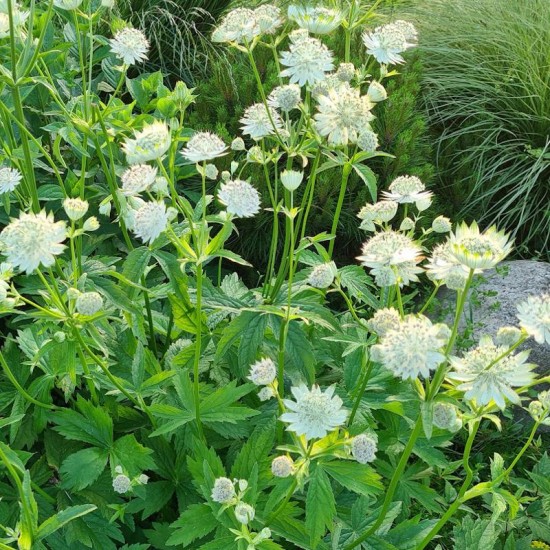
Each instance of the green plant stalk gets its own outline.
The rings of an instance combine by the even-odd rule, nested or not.
[[[82,82],[82,93],[84,101],[84,115],[87,122],[89,118],[89,113],[87,91],[87,83],[86,70],[82,45],[81,34],[79,26],[78,17],[76,11],[77,10],[73,10],[73,22],[75,29],[76,38]]]
[[[397,299],[398,309],[400,313],[401,318],[402,320],[405,316],[403,303],[401,291],[399,281],[397,281],[395,285],[396,291],[396,295]]]
[[[419,314],[423,314],[427,309],[437,294],[441,285],[440,284],[436,284],[432,292],[423,307],[420,309]]]
[[[341,212],[347,188],[347,184],[352,170],[352,166],[347,163],[343,166],[342,177],[339,195],[331,229],[331,234],[335,236],[337,231],[339,219]],[[329,258],[333,259],[332,258],[335,244],[335,237],[330,241],[328,250]]]
[[[307,227],[307,223],[313,200],[317,175],[317,170],[321,155],[320,150],[318,150],[313,163],[304,194],[302,198],[302,205],[298,217],[296,227],[297,227],[296,232],[300,234],[300,240],[304,238]]]
[[[97,392],[91,376],[90,370],[89,370],[86,359],[83,353],[81,346],[79,345],[77,348],[77,350],[82,366],[87,385],[93,402],[96,406],[99,405],[99,400]]]
[[[419,414],[412,433],[406,446],[402,454],[399,462],[390,482],[379,516],[375,522],[365,533],[349,544],[344,546],[343,550],[350,550],[367,540],[369,536],[373,534],[382,524],[392,503],[394,494],[400,481],[411,453],[418,438],[422,432],[422,416]]]
[[[364,376],[353,406],[348,422],[348,426],[352,425],[362,398],[366,390],[372,371],[374,363],[366,359],[366,353],[363,353],[361,358],[362,362],[362,370],[366,368]]]
[[[202,342],[202,293],[203,273],[202,264],[198,262],[196,272],[196,304],[195,308],[196,312],[196,337],[194,358],[193,365],[193,386],[195,410],[195,418],[199,437],[204,440],[204,436],[203,429],[200,417],[200,397],[199,370]]]
[[[337,289],[343,298],[349,310],[349,312],[361,328],[367,330],[361,319],[358,316],[352,302],[340,286],[339,283]]]

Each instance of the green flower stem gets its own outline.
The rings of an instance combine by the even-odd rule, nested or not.
[[[77,10],[73,10],[73,22],[75,29],[77,47],[79,58],[79,63],[81,71],[82,87],[82,93],[84,101],[84,116],[87,122],[89,118],[89,113],[88,102],[86,69],[82,44],[82,38],[80,30],[78,18],[76,11]]]
[[[96,406],[99,405],[99,399],[88,365],[81,346],[77,346],[77,350],[82,366],[87,386],[90,392],[91,397],[93,402]]]
[[[352,166],[347,163],[343,166],[342,177],[339,196],[335,212],[331,229],[331,233],[334,237],[330,242],[328,252],[330,258],[332,259],[335,243],[335,238],[339,220],[345,196],[347,188],[348,181],[352,170]]]
[[[395,285],[398,308],[402,320],[405,316],[403,303],[402,296],[399,281],[397,281]]]
[[[264,524],[264,527],[271,525],[286,506],[292,497],[297,487],[297,479],[295,475],[291,484],[283,500],[276,510],[271,513],[266,520]]]
[[[201,353],[202,339],[202,291],[203,273],[202,264],[198,262],[196,273],[196,303],[195,307],[196,315],[196,337],[194,358],[193,367],[193,386],[195,410],[195,418],[199,437],[204,440],[204,436],[203,429],[200,417],[200,397],[199,374],[199,369]]]
[[[343,290],[339,284],[336,288],[345,301],[348,308],[349,312],[361,328],[367,330],[361,319],[358,316],[351,300]]]
[[[70,247],[71,258],[72,270],[73,268],[74,286],[76,287],[78,282],[79,276],[79,271],[78,264],[76,258],[75,245],[74,241],[75,239],[74,235],[75,229],[75,225],[74,221],[71,221],[71,235],[69,239]]]
[[[441,285],[439,283],[435,285],[433,290],[428,299],[425,303],[423,307],[420,309],[419,314],[423,314],[427,309],[437,294]]]
[[[408,442],[402,454],[399,462],[390,482],[379,516],[375,522],[365,533],[349,544],[344,546],[343,550],[351,550],[365,541],[381,526],[390,508],[395,493],[415,444],[422,431],[422,416],[419,414],[415,425]]]
[[[111,94],[106,106],[107,109],[111,106],[112,102],[116,97],[121,90],[123,85],[125,81],[126,74],[128,67],[126,64],[122,64],[121,74],[118,81],[117,86],[113,94]]]
[[[313,200],[317,175],[317,170],[321,154],[320,150],[318,150],[312,166],[304,194],[302,199],[302,203],[296,226],[297,230],[300,234],[300,240],[304,238],[307,227],[307,223]]]
[[[362,371],[365,370],[364,377],[354,402],[353,408],[348,421],[348,426],[352,425],[362,398],[366,390],[372,371],[374,363],[370,361],[368,361],[366,353],[364,352],[361,359],[362,363],[361,368]]]

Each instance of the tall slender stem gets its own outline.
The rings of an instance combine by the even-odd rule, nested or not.
[[[345,164],[343,168],[342,177],[339,195],[331,229],[331,233],[334,237],[330,242],[328,252],[330,258],[332,258],[333,253],[335,244],[335,238],[338,226],[340,216],[346,192],[347,188],[347,184],[352,170],[351,164]]]
[[[363,352],[361,360],[362,360],[362,370],[366,368],[362,382],[356,397],[352,411],[350,417],[348,421],[348,425],[351,426],[352,425],[362,398],[366,390],[372,371],[374,363],[367,360],[366,352]]]
[[[204,435],[200,415],[200,397],[199,374],[199,369],[201,353],[202,339],[202,293],[203,273],[202,264],[197,264],[196,279],[196,303],[195,307],[196,315],[196,333],[195,350],[193,368],[193,385],[195,408],[195,418],[199,435],[204,440]]]

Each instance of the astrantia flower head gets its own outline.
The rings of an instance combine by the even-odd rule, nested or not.
[[[54,0],[53,3],[56,7],[66,10],[72,10],[76,9],[81,5],[83,0]]]
[[[281,182],[287,190],[292,192],[296,190],[300,185],[302,183],[304,174],[300,171],[290,170],[284,170],[280,176]]]
[[[192,162],[200,162],[214,159],[226,155],[228,148],[220,137],[210,132],[198,132],[191,138],[182,152],[183,157]]]
[[[290,389],[296,401],[285,399],[284,404],[289,411],[282,414],[280,420],[290,425],[286,429],[294,432],[299,436],[303,435],[306,439],[321,438],[340,426],[347,420],[348,412],[342,408],[343,401],[334,393],[335,387],[331,386],[324,392],[315,384],[310,391],[304,383],[299,386]]]
[[[481,233],[476,222],[474,222],[469,226],[464,222],[456,228],[455,232],[451,233],[449,239],[450,252],[461,264],[471,269],[489,269],[494,267],[508,255],[512,249],[512,243],[509,239],[509,236],[503,231],[498,231],[494,225],[483,233]]]
[[[377,440],[372,434],[360,434],[352,439],[351,448],[352,454],[356,461],[363,465],[374,461],[376,457],[375,455],[377,451]]]
[[[322,95],[317,98],[318,104],[318,112],[315,116],[316,128],[320,135],[327,136],[328,143],[332,145],[346,145],[350,143],[356,143],[359,136],[364,130],[369,128],[369,123],[374,117],[370,111],[371,103],[367,96],[361,96],[360,91],[343,82],[338,88],[329,90],[328,95]]]
[[[22,174],[16,169],[5,166],[0,166],[0,194],[8,193],[14,190],[19,184],[22,179]]]
[[[87,213],[89,206],[88,202],[79,198],[66,198],[63,202],[63,207],[66,213],[70,220],[75,221],[79,220]]]
[[[129,27],[125,27],[116,33],[113,39],[109,40],[111,47],[111,52],[117,57],[122,60],[125,65],[132,65],[147,59],[147,55],[149,48],[149,43],[146,37],[142,31]]]
[[[284,22],[282,11],[277,6],[270,4],[264,4],[254,10],[254,16],[259,27],[260,33],[271,35],[275,34]]]
[[[212,32],[212,42],[233,42],[240,44],[251,41],[260,34],[260,25],[256,16],[253,10],[245,8],[238,8],[228,13],[223,19],[218,27]]]
[[[438,245],[433,249],[432,254],[426,265],[427,275],[431,280],[441,282],[447,286],[450,290],[462,290],[466,283],[468,276],[468,269],[463,266],[454,256],[451,252],[449,243],[448,241]]]
[[[297,108],[301,101],[301,88],[296,84],[290,84],[288,85],[282,85],[273,89],[267,100],[269,105],[274,108],[279,109],[284,112],[289,112]]]
[[[351,63],[340,63],[336,72],[335,75],[338,80],[342,82],[350,82],[355,76],[355,66]]]
[[[522,332],[519,328],[510,326],[499,327],[495,340],[496,344],[499,345],[510,347],[518,343],[522,336]]]
[[[135,196],[151,187],[155,183],[158,169],[145,164],[138,164],[130,167],[121,175],[122,187],[122,193],[126,196]]]
[[[129,164],[133,164],[142,163],[157,159],[162,157],[170,147],[171,139],[169,128],[164,122],[156,121],[151,124],[144,127],[143,130],[136,132],[134,139],[127,139],[123,146],[123,149],[126,155]]]
[[[449,233],[452,229],[452,224],[449,218],[443,216],[439,216],[433,220],[432,224],[432,228],[434,232],[439,233]]]
[[[321,6],[303,6],[291,5],[288,9],[288,17],[302,28],[306,29],[313,34],[326,34],[331,32],[339,26],[342,20],[342,15],[339,11]]]
[[[79,295],[76,300],[76,309],[78,313],[89,316],[93,315],[102,309],[103,305],[103,299],[101,295],[96,292],[92,291],[90,292],[85,292]]]
[[[112,483],[113,489],[116,493],[123,494],[127,493],[131,487],[131,480],[127,476],[123,474],[119,474],[114,478]]]
[[[456,407],[449,403],[439,401],[439,402],[434,403],[433,410],[433,424],[438,428],[455,432],[462,427],[462,422],[458,415]]]
[[[165,230],[169,220],[169,214],[164,203],[155,201],[146,202],[133,213],[133,223],[131,229],[137,237],[147,244],[151,243]]]
[[[376,334],[380,337],[382,337],[389,331],[398,329],[400,325],[400,314],[395,308],[384,308],[383,309],[377,310],[374,315],[367,323],[367,328],[372,332]]]
[[[357,144],[359,148],[363,151],[370,153],[375,152],[379,145],[378,136],[374,131],[368,129],[361,132],[357,140]]]
[[[403,58],[400,54],[411,47],[415,45],[416,33],[412,37],[412,31],[415,27],[410,24],[404,25],[405,22],[399,22],[378,27],[372,32],[365,32],[363,35],[363,41],[367,49],[367,53],[374,56],[379,63],[390,64],[399,64],[404,62]]]
[[[526,331],[528,335],[533,337],[537,343],[542,344],[545,342],[550,344],[550,294],[545,294],[540,296],[530,296],[523,302],[518,305],[518,318],[520,322],[520,326]]]
[[[258,103],[248,107],[245,111],[243,116],[240,120],[242,126],[242,130],[245,135],[249,135],[253,140],[259,140],[275,133],[282,128],[282,121],[278,112],[271,107],[267,107],[262,103]]]
[[[251,217],[258,213],[260,209],[260,198],[256,189],[246,181],[237,179],[235,180],[230,180],[222,184],[218,192],[218,198],[226,207],[229,213],[242,218]]]
[[[258,393],[258,397],[262,402],[267,401],[274,397],[275,397],[275,393],[272,387],[270,386],[264,386]]]
[[[288,51],[284,51],[281,55],[281,64],[287,68],[281,72],[281,76],[289,77],[291,83],[295,83],[301,86],[307,84],[311,85],[323,79],[326,72],[330,71],[334,68],[333,61],[333,55],[323,43],[316,38],[308,37],[302,37],[298,40],[292,41],[292,35],[295,33],[291,33],[291,43]]]
[[[362,255],[357,258],[364,266],[371,268],[371,272],[375,277],[376,283],[380,286],[391,286],[397,283],[406,285],[413,281],[418,281],[417,274],[423,271],[416,265],[420,259],[420,247],[408,236],[392,230],[388,230],[376,234],[363,245]]]
[[[277,375],[277,370],[273,361],[268,358],[264,358],[251,365],[248,379],[256,385],[269,385],[274,381]]]
[[[387,92],[383,85],[378,82],[373,80],[370,84],[367,91],[367,95],[372,102],[377,103],[383,101],[387,98]]]
[[[454,381],[458,382],[457,389],[465,392],[464,397],[470,400],[474,400],[478,406],[489,404],[492,400],[501,410],[505,408],[507,398],[511,403],[520,404],[520,398],[512,388],[525,386],[531,383],[535,377],[533,371],[535,364],[526,363],[530,351],[524,351],[515,355],[511,354],[505,355],[508,351],[508,347],[495,345],[491,337],[483,336],[477,347],[467,352],[461,357],[451,357],[452,372],[448,373],[447,378]]]
[[[66,238],[67,234],[65,221],[54,222],[53,214],[42,211],[38,214],[30,213],[21,213],[19,218],[11,221],[0,233],[0,249],[11,265],[31,274],[38,266],[50,267],[55,261],[55,256],[61,254],[65,247],[62,243]]]
[[[246,525],[254,519],[255,515],[255,510],[252,506],[248,504],[243,502],[239,502],[235,507],[234,513],[237,520],[240,524]]]
[[[7,0],[0,0],[0,39],[8,37],[10,34],[10,19],[8,11],[8,5]],[[29,15],[29,11],[25,11],[21,10],[19,3],[14,0],[11,3],[11,12],[14,28],[16,29],[24,24]]]
[[[427,377],[446,359],[442,349],[447,343],[450,336],[450,329],[444,324],[434,324],[426,317],[422,315],[407,315],[399,324],[397,328],[388,330],[381,338],[379,343],[371,347],[371,356],[373,360],[382,364],[396,376],[405,379],[415,379],[420,376]]]
[[[389,187],[389,191],[382,193],[386,198],[393,200],[401,204],[411,203],[415,203],[419,210],[423,210],[429,206],[431,202],[432,193],[425,190],[425,186],[419,178],[415,176],[400,176],[392,181]]]
[[[231,150],[236,151],[243,151],[246,149],[245,144],[243,139],[239,137],[237,137],[232,141],[231,146]]]
[[[334,262],[328,262],[326,263],[320,264],[314,267],[307,279],[307,283],[314,288],[325,289],[331,286],[337,273],[337,269]]]
[[[212,500],[219,503],[224,504],[228,504],[236,497],[236,493],[234,483],[229,479],[224,477],[220,477],[215,480],[211,495]]]
[[[294,473],[294,463],[291,457],[285,455],[274,458],[271,465],[271,469],[272,473],[275,477],[284,478],[289,476]]]
[[[358,214],[358,216],[362,221],[360,228],[361,229],[369,231],[375,231],[375,224],[379,224],[386,223],[393,219],[397,212],[398,204],[393,201],[381,201],[373,204],[368,203],[362,208]]]

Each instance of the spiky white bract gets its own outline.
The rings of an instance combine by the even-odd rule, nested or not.
[[[325,289],[331,286],[337,273],[337,268],[335,263],[331,261],[322,264],[316,265],[308,276],[307,283],[314,288]]]
[[[388,199],[393,200],[401,204],[414,203],[419,210],[425,210],[431,203],[431,198],[434,194],[425,190],[425,186],[419,178],[415,176],[400,176],[393,180],[389,187],[389,191],[383,192],[383,196]]]
[[[49,267],[54,264],[56,256],[62,253],[65,247],[62,243],[67,237],[66,225],[64,221],[55,222],[52,213],[48,214],[44,211],[37,213],[21,213],[19,218],[11,221],[0,233],[0,249],[12,266],[20,269],[28,274],[32,272],[40,266]]]
[[[378,233],[364,243],[361,254],[357,259],[365,266],[370,268],[377,285],[383,287],[391,286],[397,283],[405,285],[418,280],[417,274],[424,271],[417,266],[421,251],[418,245],[408,236],[393,230],[386,230]]]
[[[151,166],[146,164],[137,164],[129,167],[121,176],[122,188],[122,193],[126,196],[136,196],[140,193],[150,188],[155,182],[157,175],[157,168]]]
[[[66,198],[63,202],[63,207],[66,213],[70,220],[76,221],[82,218],[87,212],[89,208],[89,203],[86,201],[79,198]]]
[[[299,187],[303,180],[304,175],[303,172],[294,170],[284,170],[280,176],[281,182],[286,189],[291,192],[295,191]]]
[[[331,32],[339,26],[342,21],[342,15],[340,11],[320,6],[308,6],[290,5],[287,13],[290,20],[294,21],[299,26],[314,34],[326,34]]]
[[[311,85],[325,78],[325,73],[331,71],[334,67],[332,54],[326,46],[316,38],[298,35],[293,38],[294,33],[291,33],[291,43],[288,51],[282,52],[280,61],[282,65],[286,67],[280,74],[284,77],[289,77],[290,83],[294,83],[303,86],[307,83]]]
[[[103,305],[103,300],[102,296],[98,293],[94,291],[86,292],[81,294],[77,297],[75,305],[77,312],[83,315],[89,316],[93,315],[102,309]]]
[[[117,32],[112,40],[110,40],[111,52],[117,57],[122,60],[125,65],[132,65],[146,60],[149,49],[149,43],[144,33],[140,30],[129,27],[125,27]]]
[[[491,337],[483,335],[477,347],[467,352],[461,357],[451,357],[451,363],[453,370],[447,374],[447,378],[458,383],[457,389],[465,392],[464,397],[469,400],[473,400],[478,406],[487,405],[493,401],[503,411],[506,405],[506,399],[515,404],[520,404],[520,399],[518,395],[512,388],[525,386],[531,383],[535,377],[534,369],[535,365],[527,362],[529,351],[506,355],[509,349],[508,347],[495,345]]]
[[[301,88],[296,84],[289,84],[275,87],[269,96],[267,101],[270,106],[274,108],[279,109],[284,112],[289,112],[297,108],[301,101]]]
[[[66,10],[74,10],[78,8],[82,3],[83,0],[53,0],[53,4],[57,7]]]
[[[520,326],[526,331],[528,335],[534,338],[537,343],[541,344],[546,343],[550,344],[550,294],[544,294],[540,296],[529,296],[526,300],[518,305],[518,318],[520,322]]]
[[[400,22],[392,23],[375,28],[373,32],[364,32],[363,39],[368,54],[373,55],[379,63],[388,64],[397,64],[404,63],[404,59],[400,54],[411,47],[415,45],[416,33],[412,24],[401,21]]]
[[[407,315],[399,324],[397,328],[388,330],[381,338],[379,343],[371,347],[371,356],[373,360],[380,363],[390,371],[395,376],[404,379],[415,379],[420,376],[427,377],[445,360],[445,355],[441,349],[447,344],[451,331],[445,324],[434,324],[426,317],[422,315]]]
[[[220,477],[215,480],[211,495],[212,500],[217,503],[226,504],[230,503],[236,497],[236,493],[234,483],[229,479],[224,477]]]
[[[248,107],[240,120],[243,134],[248,135],[254,140],[258,140],[274,134],[282,128],[282,121],[278,112],[271,107],[267,107],[262,103],[258,103]]]
[[[436,246],[433,250],[430,258],[425,266],[428,278],[434,281],[438,281],[444,284],[451,290],[462,290],[464,287],[468,278],[469,270],[459,262],[451,252],[449,242],[447,241]]]
[[[246,525],[254,519],[255,515],[255,509],[250,505],[244,502],[239,502],[235,507],[234,513],[237,520],[240,524]]]
[[[220,137],[210,132],[198,132],[191,138],[182,151],[182,156],[191,162],[200,162],[214,159],[226,155],[228,148]]]
[[[439,428],[453,432],[459,430],[462,426],[462,422],[458,415],[457,407],[449,403],[439,401],[433,404],[433,411],[432,420],[434,425]]]
[[[256,189],[250,184],[243,180],[236,179],[227,181],[221,185],[217,195],[219,200],[226,206],[227,212],[241,218],[251,217],[258,213],[260,209],[260,197]]]
[[[379,146],[378,135],[371,130],[367,129],[361,132],[357,140],[357,144],[359,148],[363,151],[370,153],[374,153]]]
[[[362,208],[358,214],[358,216],[362,221],[360,228],[361,229],[369,231],[375,231],[375,224],[381,224],[386,223],[392,220],[396,214],[398,209],[398,203],[391,201],[380,201],[373,204],[368,203]]]
[[[373,80],[369,85],[367,92],[367,95],[372,102],[377,103],[383,101],[387,98],[387,92],[383,85],[379,82]]]
[[[164,203],[159,201],[150,201],[145,203],[133,212],[133,223],[131,229],[137,237],[147,244],[151,243],[165,230],[169,220],[170,213],[168,212]]]
[[[288,424],[287,430],[294,432],[299,436],[303,436],[307,439],[322,438],[343,424],[347,418],[349,412],[342,407],[343,403],[339,396],[334,395],[335,387],[331,386],[323,392],[316,384],[309,390],[305,384],[290,388],[295,400],[286,399],[282,401],[289,412],[282,413],[280,420]]]
[[[264,4],[254,10],[254,14],[260,33],[270,35],[275,34],[279,28],[284,24],[284,19],[282,11],[276,6],[272,4]]]
[[[291,457],[285,455],[274,458],[271,465],[271,469],[272,473],[275,477],[284,478],[288,477],[294,473],[294,463]]]
[[[116,493],[123,494],[127,493],[131,487],[131,481],[127,476],[123,474],[119,474],[114,478],[112,483],[113,489]]]
[[[506,257],[512,251],[512,243],[507,234],[503,231],[498,231],[494,225],[482,233],[475,221],[469,227],[464,221],[450,235],[449,240],[450,252],[460,263],[470,269],[478,270],[489,269],[494,267]]]
[[[275,379],[277,375],[277,370],[273,361],[268,358],[264,358],[251,365],[248,379],[257,386],[271,384]]]
[[[327,95],[322,95],[317,98],[318,104],[318,113],[314,116],[316,128],[320,135],[325,136],[330,145],[339,146],[357,142],[359,136],[365,129],[369,129],[369,123],[374,117],[370,111],[372,105],[367,96],[361,96],[360,90],[352,87],[347,83],[343,83],[337,88],[330,89]]]
[[[14,190],[20,183],[22,179],[22,174],[16,169],[5,166],[1,166],[0,169],[0,194],[8,193]]]
[[[352,438],[351,449],[352,454],[356,461],[363,465],[374,461],[376,457],[377,447],[377,440],[372,434],[361,434]]]
[[[260,25],[256,16],[253,10],[245,8],[238,8],[231,11],[224,17],[219,25],[212,33],[212,42],[221,42],[243,44],[251,41],[260,34]]]
[[[377,310],[371,319],[367,323],[367,328],[372,332],[376,334],[380,337],[383,337],[388,331],[398,329],[400,325],[400,314],[395,308],[384,308],[383,309]]]
[[[143,163],[161,158],[169,148],[171,143],[170,130],[164,122],[156,121],[151,124],[144,127],[142,131],[136,131],[134,139],[127,139],[123,145],[123,149],[126,155],[129,164],[134,164]]]

